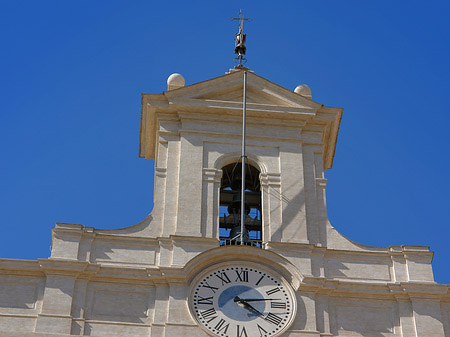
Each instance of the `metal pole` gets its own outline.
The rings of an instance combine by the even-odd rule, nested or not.
[[[242,135],[242,154],[241,159],[242,163],[241,190],[241,228],[240,237],[241,245],[244,245],[244,232],[245,210],[245,172],[246,150],[246,96],[247,76],[247,72],[245,69],[244,73],[243,90],[243,112]]]

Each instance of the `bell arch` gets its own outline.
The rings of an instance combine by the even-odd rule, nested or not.
[[[241,185],[242,173],[241,154],[237,152],[225,154],[217,158],[214,164],[215,168],[220,174],[220,181],[217,187],[217,202],[216,206],[218,210],[218,236],[220,241],[220,245],[240,245],[240,236],[241,230],[240,221]],[[263,162],[256,155],[248,154],[246,162],[246,184],[245,201],[244,240],[244,244],[259,247],[263,246],[262,196],[261,181],[261,177],[266,175],[267,169]]]
[[[262,241],[263,237],[262,233],[261,200],[261,194],[260,171],[254,166],[248,163],[245,166],[245,191],[244,224],[241,228],[241,210],[242,164],[239,160],[228,164],[222,167],[222,175],[220,184],[219,201],[219,233],[220,245],[239,245],[241,244],[262,247]]]
[[[231,163],[235,162],[240,161],[241,156],[241,152],[233,152],[222,155],[215,160],[214,164],[214,168],[219,169]],[[257,156],[247,152],[247,163],[257,168],[261,174],[266,175],[268,171],[267,167],[263,161]]]
[[[188,262],[183,268],[183,276],[188,284],[192,283],[196,277],[210,267],[223,263],[249,262],[261,265],[273,272],[280,274],[292,287],[297,292],[304,278],[303,274],[299,268],[283,256],[268,250],[263,250],[247,246],[229,246],[224,249],[221,247],[208,250],[197,255]]]
[[[221,236],[220,229],[220,222],[223,221],[223,209],[220,205],[221,201],[221,189],[223,173],[222,168],[233,163],[239,162],[241,157],[241,152],[228,152],[228,153],[220,155],[213,159],[211,166],[203,168],[202,207],[202,225],[201,232],[203,237],[208,237],[216,239],[220,241]],[[252,153],[247,153],[247,164],[253,167],[259,172],[260,196],[260,214],[261,238],[258,244],[259,247],[264,248],[266,243],[274,239],[277,234],[276,227],[271,226],[272,219],[276,224],[281,222],[281,215],[279,211],[281,207],[280,192],[280,174],[277,167],[271,167],[272,173],[268,169],[268,163],[264,163],[264,159]],[[276,211],[272,214],[272,209]],[[221,244],[225,243],[222,240]]]

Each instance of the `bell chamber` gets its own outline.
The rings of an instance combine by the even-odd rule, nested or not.
[[[226,165],[222,169],[223,173],[221,182],[220,193],[219,229],[220,241],[221,245],[241,245],[241,218],[240,214],[241,210],[241,203],[242,169],[240,161]],[[245,214],[243,240],[244,244],[258,247],[262,246],[261,196],[260,185],[260,173],[258,169],[247,163],[245,171]]]

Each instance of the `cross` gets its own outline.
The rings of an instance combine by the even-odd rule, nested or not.
[[[239,13],[238,12],[239,17],[237,18],[231,18],[231,20],[240,20],[240,29],[242,28],[243,30],[243,21],[246,20],[251,21],[251,18],[246,18],[244,17],[244,13],[242,9],[241,9]]]
[[[246,49],[246,34],[243,33],[244,24],[244,20],[251,21],[250,17],[245,19],[243,10],[240,10],[238,18],[231,18],[231,20],[240,20],[239,31],[239,32],[235,34],[235,54],[238,54],[237,60],[238,66],[242,67],[242,64],[247,60],[242,56],[245,55]]]

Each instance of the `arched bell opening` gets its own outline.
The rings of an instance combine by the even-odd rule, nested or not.
[[[241,245],[241,205],[242,167],[240,162],[235,162],[222,167],[223,172],[221,181],[219,206],[220,205],[219,225],[220,245]],[[253,166],[247,163],[245,171],[245,214],[243,240],[244,244],[258,247],[262,247],[261,199],[260,178],[260,171]]]

